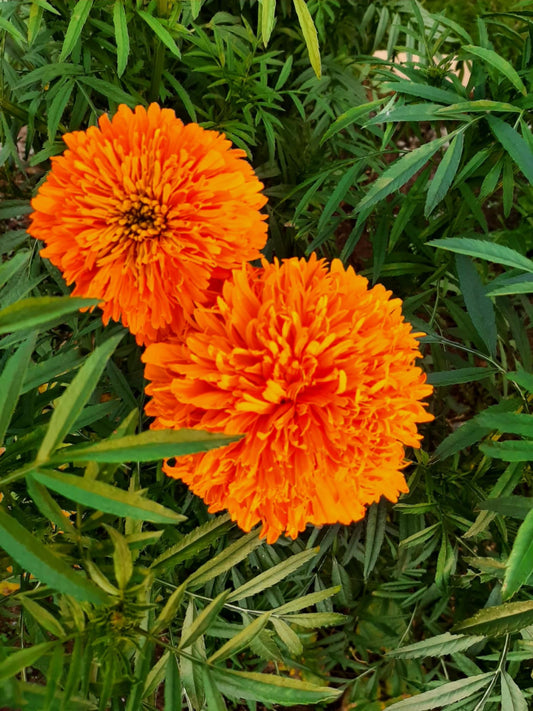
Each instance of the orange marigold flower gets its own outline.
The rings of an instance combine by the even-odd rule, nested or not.
[[[134,111],[122,104],[111,120],[106,114],[100,118],[98,127],[66,134],[64,138],[68,148],[62,156],[53,158],[51,171],[32,202],[33,212],[29,233],[47,244],[41,253],[62,271],[68,284],[75,282],[74,295],[102,299],[103,321],[122,319],[141,343],[163,338],[168,333],[180,334],[196,304],[214,301],[219,280],[224,279],[244,261],[257,259],[266,239],[266,216],[259,212],[267,200],[260,191],[263,187],[245,158],[245,152],[234,148],[222,134],[204,129],[193,123],[184,125],[171,110],[151,104],[148,109],[138,105]]]
[[[225,448],[180,458],[164,464],[165,473],[181,479],[208,504],[212,513],[226,508],[244,531],[262,521],[262,535],[272,543],[284,532],[293,538],[309,524],[348,523],[363,518],[366,506],[384,496],[394,502],[407,488],[401,469],[405,466],[404,445],[419,447],[418,423],[433,419],[420,401],[433,391],[415,360],[420,355],[416,335],[401,314],[401,302],[380,284],[369,289],[367,280],[334,259],[330,268],[313,254],[309,261],[295,258],[271,264],[264,262],[262,270],[245,264],[224,285],[222,295],[212,308],[199,306],[194,313],[195,326],[182,343],[176,339],[150,345],[144,355],[150,400],[145,411],[155,417],[153,428],[191,428],[246,436]]]

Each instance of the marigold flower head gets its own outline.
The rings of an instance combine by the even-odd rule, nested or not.
[[[263,187],[245,158],[245,152],[234,148],[222,134],[204,129],[194,123],[184,125],[171,110],[151,104],[148,109],[138,105],[134,111],[122,104],[112,119],[103,114],[98,126],[66,134],[64,138],[68,148],[62,156],[52,158],[52,169],[32,202],[33,212],[29,233],[47,244],[41,253],[62,271],[68,284],[75,282],[74,295],[102,299],[103,322],[122,319],[141,343],[163,338],[167,333],[181,333],[196,303],[208,303],[214,300],[218,283],[244,261],[257,259],[266,239],[265,215],[259,213],[266,200],[260,191]]]
[[[401,303],[380,285],[369,288],[367,280],[334,259],[330,268],[313,254],[308,261],[295,258],[255,268],[247,264],[233,272],[216,304],[210,308],[199,306],[193,314],[196,325],[183,342],[175,340],[149,345],[144,355],[151,398],[145,412],[155,417],[153,428],[189,427],[246,436],[225,448],[180,458],[164,464],[166,474],[181,479],[215,511],[226,509],[245,531],[262,521],[262,534],[272,543],[284,532],[293,538],[309,524],[348,523],[363,518],[366,506],[384,496],[394,502],[407,488],[401,469],[405,466],[404,445],[419,447],[418,423],[433,419],[419,400],[433,391],[415,360],[420,355],[416,335],[401,314]]]

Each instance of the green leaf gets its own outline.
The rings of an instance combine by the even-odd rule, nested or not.
[[[326,203],[321,212],[317,227],[318,236],[322,235],[327,224],[334,212],[338,210],[348,191],[352,188],[353,184],[357,177],[364,169],[360,161],[356,161],[349,169],[345,171]]]
[[[533,507],[533,499],[529,497],[515,496],[498,496],[498,498],[489,498],[477,504],[477,508],[490,511],[499,514],[519,519],[525,519]],[[519,467],[519,471],[522,472],[523,467]],[[492,497],[493,492],[490,493]]]
[[[0,288],[4,286],[15,274],[28,264],[31,254],[29,251],[20,251],[14,255],[14,256],[3,263],[0,263]],[[2,234],[2,241],[4,238],[4,234]]]
[[[533,394],[533,373],[528,372],[519,367],[518,371],[505,373],[505,377],[509,380],[517,384],[522,387],[529,392]]]
[[[504,669],[501,674],[501,711],[528,711],[528,705],[526,700],[523,695],[521,690],[514,680]]]
[[[449,371],[433,372],[428,374],[427,382],[437,387],[448,386],[461,383],[467,383],[483,379],[492,375],[497,372],[495,368],[487,367],[467,367]]]
[[[464,97],[452,91],[439,88],[425,84],[420,84],[414,81],[401,80],[392,82],[386,82],[381,86],[385,92],[394,92],[398,94],[405,94],[429,100],[429,101],[449,105],[464,100]]]
[[[533,293],[533,274],[526,274],[520,276],[503,278],[507,275],[503,275],[493,281],[493,283],[488,285],[486,289],[487,296],[496,296],[528,293]]]
[[[178,58],[181,58],[181,53],[175,41],[169,31],[164,26],[161,21],[147,12],[139,9],[137,9],[137,13],[148,25],[156,35],[161,42]]]
[[[30,473],[26,478],[26,485],[28,493],[31,497],[41,513],[57,527],[59,531],[67,531],[69,534],[76,535],[76,532],[70,520],[44,486],[33,479]]]
[[[227,708],[222,695],[218,689],[212,677],[208,666],[203,666],[203,682],[205,694],[206,707],[206,711],[226,711]],[[172,707],[172,711],[174,711],[174,707]]]
[[[239,632],[231,638],[211,656],[208,660],[210,664],[236,655],[250,644],[259,634],[264,628],[271,617],[271,612],[267,610],[247,625]]]
[[[94,0],[79,0],[74,8],[65,36],[58,62],[63,62],[72,52],[80,36],[86,21],[92,8]]]
[[[48,109],[47,124],[48,137],[51,142],[55,140],[56,134],[63,114],[72,94],[74,83],[71,81],[67,81],[57,92]]]
[[[204,706],[204,697],[202,672],[202,668],[197,662],[206,659],[204,637],[200,637],[191,648],[183,651],[188,653],[180,655],[180,670],[183,687],[194,709],[202,709]],[[195,618],[195,609],[194,600],[190,599],[182,626],[182,634],[186,634]]]
[[[171,594],[153,625],[150,631],[152,635],[159,634],[175,617],[178,610],[182,603],[186,587],[183,583]]]
[[[0,662],[0,681],[6,680],[12,678],[24,669],[33,665],[59,643],[52,641],[38,644],[12,653],[5,659]]]
[[[524,256],[515,250],[508,247],[484,240],[468,238],[454,238],[456,237],[427,241],[428,245],[447,250],[457,253],[479,258],[495,263],[509,266],[529,272],[533,273],[533,261]]]
[[[529,440],[498,442],[480,445],[481,451],[489,457],[499,459],[510,462],[529,462],[533,461],[533,439]]]
[[[437,168],[434,176],[429,186],[424,211],[425,218],[428,218],[435,208],[442,200],[448,191],[452,184],[458,169],[462,155],[464,143],[464,133],[460,132],[454,138],[450,144]]]
[[[334,135],[355,123],[361,118],[375,109],[384,102],[380,99],[361,105],[353,107],[337,117],[337,118],[329,127],[320,140],[321,145]]]
[[[506,497],[511,494],[521,480],[523,468],[519,463],[511,463],[506,468],[490,491],[489,495],[489,499],[501,497]],[[495,518],[496,513],[492,511],[483,510],[478,515],[475,521],[469,529],[464,534],[465,538],[476,536],[479,533],[486,530],[491,522]]]
[[[119,590],[124,591],[127,587],[133,573],[133,564],[132,555],[124,536],[110,526],[104,525],[113,543],[114,552],[113,553],[113,566],[115,577]]]
[[[505,575],[502,587],[502,599],[504,602],[513,596],[529,578],[533,570],[533,508],[528,514],[518,530],[512,549],[507,562]]]
[[[183,633],[178,648],[180,651],[190,646],[201,636],[202,636],[216,619],[227,600],[230,590],[224,590],[201,611],[196,617],[191,624]]]
[[[297,679],[282,677],[272,674],[254,672],[236,671],[223,668],[211,667],[210,671],[218,689],[225,695],[231,698],[263,702],[268,699],[269,704],[279,704],[285,706],[290,706],[302,704],[315,704],[332,702],[340,696],[342,691],[325,687],[320,687]]]
[[[533,623],[533,600],[523,602],[513,602],[482,609],[471,617],[458,624],[453,628],[455,632],[460,632],[471,635],[499,636],[518,632]]]
[[[458,702],[471,696],[477,691],[487,686],[490,681],[494,676],[494,672],[488,672],[486,673],[443,684],[439,687],[393,704],[387,707],[387,711],[432,711],[435,709]]]
[[[459,254],[455,256],[460,288],[468,313],[476,330],[484,342],[490,355],[495,355],[497,344],[497,330],[494,306],[490,298],[486,295],[483,283],[473,263],[468,257]]]
[[[215,577],[226,572],[249,555],[252,551],[263,543],[259,536],[259,531],[253,531],[243,536],[223,550],[217,555],[206,563],[201,566],[193,573],[186,580],[188,587],[204,584]]]
[[[96,91],[102,96],[109,100],[116,102],[117,104],[124,103],[133,108],[138,102],[138,100],[130,94],[124,91],[117,85],[99,78],[92,76],[84,76],[79,78],[78,81],[90,87]]]
[[[15,26],[6,19],[0,16],[0,31],[3,30],[12,37],[19,46],[24,47],[26,43],[26,39]]]
[[[51,588],[80,600],[104,605],[108,600],[106,595],[80,572],[76,572],[61,558],[55,554],[42,542],[37,539],[24,527],[0,508],[0,534],[1,547],[24,569],[28,571]]]
[[[461,51],[477,56],[488,63],[509,80],[516,89],[525,96],[527,95],[527,90],[520,77],[512,65],[495,51],[487,48],[473,45],[464,45]]]
[[[36,463],[46,462],[50,455],[60,444],[73,427],[92,393],[102,373],[109,358],[125,334],[122,333],[109,339],[91,353],[63,394],[57,401],[46,432],[36,458]]]
[[[514,128],[502,120],[494,116],[490,115],[486,117],[490,127],[496,138],[511,157],[531,184],[533,184],[533,155],[528,144]]]
[[[54,465],[70,462],[85,462],[90,461],[110,463],[139,462],[145,462],[180,456],[222,447],[239,440],[241,436],[231,436],[194,430],[184,429],[180,430],[149,430],[135,435],[103,440],[94,444],[67,446],[58,451],[50,458],[49,463]]]
[[[397,160],[376,179],[368,192],[362,199],[355,208],[358,213],[367,208],[372,207],[389,195],[403,186],[414,174],[420,170],[441,147],[450,140],[451,134],[430,142],[415,149]]]
[[[37,334],[34,333],[24,341],[13,355],[9,357],[0,375],[0,447],[2,446],[6,432],[16,407],[17,403],[35,344]]]
[[[533,435],[532,417],[530,414],[514,413],[488,412],[486,411],[479,414],[477,417],[479,424],[494,430],[504,433],[510,433],[518,435],[529,436]]]
[[[124,517],[128,516],[137,520],[145,520],[153,523],[168,524],[174,524],[184,521],[185,517],[144,497],[137,492],[125,491],[109,484],[62,472],[40,470],[31,473],[33,477],[42,484],[71,500],[90,508]]]
[[[113,21],[115,33],[115,38],[117,50],[117,71],[119,78],[123,74],[126,68],[130,49],[130,45],[126,14],[122,0],[115,0],[113,11]]]
[[[382,545],[384,539],[388,505],[383,498],[379,503],[372,504],[368,509],[366,521],[366,529],[363,576],[366,582],[369,576],[376,564]]]
[[[261,25],[261,36],[264,46],[266,47],[270,38],[274,26],[276,6],[276,0],[262,0],[260,3]]]
[[[346,623],[347,617],[346,615],[340,613],[330,612],[317,612],[313,613],[304,613],[287,615],[285,618],[286,621],[301,627],[314,629],[315,628],[341,625]]]
[[[387,655],[400,658],[411,659],[430,657],[438,657],[464,651],[474,645],[483,640],[484,636],[456,635],[446,632],[446,633],[400,648],[393,650],[387,652]]]
[[[287,648],[290,654],[294,656],[300,656],[303,652],[303,644],[299,637],[289,625],[281,619],[276,617],[272,617],[272,623],[278,635]]]
[[[65,636],[65,631],[61,624],[50,612],[40,605],[34,600],[24,595],[19,595],[18,598],[26,611],[33,617],[35,621],[47,631],[55,636],[60,638]]]
[[[182,700],[182,691],[180,679],[180,675],[176,657],[174,654],[171,654],[166,665],[165,676],[164,699],[164,711],[175,711],[180,708]]]
[[[341,588],[338,584],[337,586],[331,587],[308,594],[284,604],[273,610],[272,612],[277,615],[286,614],[299,611],[323,601],[335,595],[340,592]]]
[[[275,565],[239,587],[230,594],[228,598],[228,602],[236,600],[240,600],[253,595],[277,584],[316,556],[319,548],[315,548],[302,551]]]
[[[64,297],[39,297],[23,299],[0,311],[0,334],[15,332],[32,328],[40,327],[76,311],[82,308],[86,308],[97,305],[99,301],[92,299],[85,299],[66,296]]]
[[[317,32],[313,20],[306,3],[304,0],[293,0],[294,5],[309,55],[311,65],[317,77],[321,78],[321,66],[320,53]]]
[[[185,535],[180,541],[156,558],[152,565],[153,568],[163,565],[166,567],[175,566],[178,562],[182,562],[189,559],[201,551],[210,546],[213,542],[218,541],[223,534],[233,526],[228,513],[214,518]]]

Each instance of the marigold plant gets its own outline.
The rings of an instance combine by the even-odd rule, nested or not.
[[[214,298],[219,282],[244,261],[256,259],[266,240],[265,216],[259,212],[267,200],[261,193],[262,185],[245,159],[245,151],[232,147],[221,133],[205,130],[195,123],[184,125],[171,110],[151,104],[148,109],[138,105],[134,111],[122,104],[112,119],[103,114],[98,127],[65,134],[64,139],[68,147],[63,156],[52,158],[52,169],[32,203],[34,210],[29,233],[47,244],[41,253],[61,270],[68,284],[75,283],[74,295],[102,299],[103,322],[120,319],[135,334],[139,343],[148,342],[182,330],[196,303],[208,303]]]
[[[433,419],[420,400],[433,391],[415,360],[420,355],[416,335],[401,314],[401,303],[380,285],[368,289],[368,281],[335,259],[329,266],[314,255],[307,261],[295,258],[271,264],[264,261],[262,269],[243,264],[224,285],[221,297],[213,307],[198,306],[194,313],[195,326],[184,342],[174,339],[150,345],[144,355],[150,400],[145,411],[155,417],[153,428],[190,427],[246,436],[225,449],[185,457],[164,465],[166,474],[181,479],[208,503],[212,512],[227,509],[242,528],[248,530],[261,520],[267,541],[272,543],[284,532],[294,538],[309,523],[317,525],[336,522],[347,524],[364,516],[366,506],[384,496],[393,501],[408,488],[401,471],[405,465],[404,445],[419,447],[418,423]]]

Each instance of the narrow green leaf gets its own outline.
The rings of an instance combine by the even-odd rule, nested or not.
[[[477,691],[487,686],[490,681],[494,676],[494,672],[489,672],[444,684],[436,688],[418,695],[403,700],[387,707],[387,711],[429,711],[449,705],[467,698],[471,696]]]
[[[347,619],[346,615],[340,613],[330,612],[317,612],[313,613],[298,613],[285,616],[285,621],[295,624],[301,627],[314,629],[321,627],[335,626],[345,624]]]
[[[145,520],[153,523],[168,524],[174,524],[184,521],[185,517],[146,498],[137,492],[125,491],[109,484],[61,472],[40,470],[32,472],[32,476],[40,483],[71,500],[90,508],[124,517],[128,516],[137,520]]]
[[[514,199],[514,174],[513,163],[510,156],[506,156],[503,165],[503,174],[502,181],[503,199],[504,217],[508,218],[513,207]]]
[[[526,700],[523,695],[521,690],[514,680],[506,671],[502,671],[501,676],[501,711],[528,711],[528,705]]]
[[[0,447],[2,446],[6,432],[16,407],[21,390],[35,344],[37,334],[33,333],[20,345],[18,349],[6,362],[0,376]]]
[[[464,651],[474,645],[483,640],[484,636],[456,635],[446,632],[446,633],[400,648],[387,652],[387,656],[409,659],[415,659],[429,657],[438,657]]]
[[[437,168],[434,176],[429,186],[424,211],[425,218],[428,218],[438,204],[442,201],[452,184],[458,169],[462,155],[464,143],[464,132],[460,132],[454,138],[450,144]]]
[[[47,128],[49,141],[54,141],[63,114],[72,94],[74,86],[74,82],[68,80],[57,92],[50,105],[47,112]]]
[[[226,711],[227,708],[222,695],[215,683],[208,666],[203,666],[203,679],[207,711]]]
[[[24,595],[19,595],[18,599],[21,603],[24,609],[32,616],[34,620],[48,632],[57,637],[61,638],[65,636],[65,631],[60,622],[46,609],[31,598]]]
[[[488,427],[492,430],[497,430],[500,432],[526,436],[533,436],[533,419],[530,414],[520,413],[498,413],[485,411],[479,414],[477,418],[480,425]]]
[[[138,101],[135,97],[123,90],[115,84],[94,76],[81,76],[77,81],[90,87],[99,93],[105,99],[113,101],[118,104],[123,103],[133,108],[138,102]]]
[[[1,546],[20,566],[53,589],[71,596],[82,601],[87,601],[96,604],[105,604],[108,597],[81,572],[75,572],[64,560],[53,553],[44,543],[39,541],[24,527],[0,508],[0,535]]]
[[[283,620],[280,618],[272,617],[272,623],[278,635],[287,648],[289,652],[292,656],[300,656],[303,651],[303,645],[301,640],[291,627]]]
[[[337,118],[329,127],[320,140],[321,145],[327,141],[327,140],[341,131],[355,123],[364,116],[374,110],[384,102],[380,99],[361,105],[353,107],[337,117]]]
[[[387,514],[387,504],[383,498],[379,503],[372,504],[368,509],[366,520],[366,525],[365,546],[363,576],[365,581],[367,581],[376,564],[384,539]]]
[[[522,476],[523,466],[519,463],[511,463],[506,468],[490,491],[488,498],[491,499],[499,497],[506,497],[512,493],[521,480]],[[484,510],[479,513],[471,527],[465,532],[464,537],[468,538],[473,537],[486,530],[497,514],[492,511]]]
[[[258,531],[252,531],[234,542],[209,561],[201,566],[186,579],[187,586],[204,584],[220,574],[226,572],[246,557],[256,548],[263,543]]]
[[[397,160],[376,179],[368,192],[356,206],[356,211],[360,212],[367,208],[372,207],[389,195],[400,188],[419,170],[423,167],[438,150],[450,140],[450,135],[436,139],[409,152],[401,158]]]
[[[231,436],[194,430],[183,429],[181,430],[149,430],[135,435],[103,440],[94,444],[86,445],[77,445],[65,447],[58,451],[50,458],[49,462],[54,465],[70,462],[85,462],[89,461],[111,463],[138,462],[156,461],[165,458],[180,456],[222,447],[239,440],[240,436]]]
[[[137,9],[137,13],[148,25],[159,39],[177,58],[181,58],[181,53],[175,41],[169,31],[164,26],[159,19],[153,16],[149,13],[143,10]]]
[[[519,370],[514,372],[510,372],[506,373],[505,377],[512,382],[517,384],[522,387],[529,392],[533,394],[533,373],[527,371],[523,369],[519,366]]]
[[[272,612],[266,611],[244,627],[241,631],[231,638],[208,659],[209,664],[215,663],[236,655],[250,644],[259,634],[264,628],[271,617]]]
[[[498,284],[493,286],[494,285],[489,284],[486,289],[486,296],[496,296],[520,294],[528,294],[533,293],[533,274],[525,274],[527,275],[509,278],[502,280],[501,277],[493,281]]]
[[[296,554],[258,575],[254,578],[240,586],[229,595],[228,602],[240,600],[253,595],[277,584],[316,556],[319,548],[315,548],[302,551]]]
[[[74,425],[91,395],[102,373],[109,358],[124,335],[120,334],[109,339],[97,348],[89,356],[61,397],[57,401],[46,432],[37,455],[36,463],[46,462],[52,452],[58,447]]]
[[[496,368],[486,367],[467,367],[449,371],[433,372],[428,374],[428,382],[437,387],[449,386],[455,384],[472,382],[483,379],[492,375],[496,372]]]
[[[318,235],[322,234],[327,224],[334,212],[338,210],[347,193],[353,186],[355,180],[364,168],[360,161],[356,161],[349,169],[345,171],[326,203],[321,212],[317,227]]]
[[[123,74],[126,68],[128,60],[130,48],[130,44],[125,9],[122,0],[115,0],[113,11],[113,20],[115,33],[115,37],[117,49],[117,71],[119,78]]]
[[[305,0],[293,0],[294,5],[306,45],[312,67],[317,77],[321,78],[321,66],[320,53],[317,32],[313,20],[306,3]]]
[[[533,461],[533,439],[529,440],[497,442],[479,445],[482,452],[490,457],[510,462],[529,462]]]
[[[533,155],[528,144],[516,130],[512,126],[500,119],[491,115],[487,115],[487,120],[491,129],[495,136],[531,184],[533,184]]]
[[[210,546],[213,542],[218,541],[223,534],[233,526],[228,514],[218,516],[203,524],[184,536],[180,541],[163,553],[152,563],[152,569],[159,566],[168,567],[175,566],[178,562],[182,562],[189,559],[201,551]]]
[[[260,4],[261,20],[261,36],[264,46],[266,47],[270,38],[274,26],[276,6],[276,0],[262,0]]]
[[[507,562],[505,575],[502,587],[502,600],[505,602],[513,596],[529,578],[533,570],[533,508],[528,514],[518,530],[512,549]]]
[[[113,555],[113,565],[115,577],[119,590],[123,591],[126,589],[133,573],[133,564],[132,555],[128,545],[124,537],[117,531],[111,527],[106,525],[105,527],[113,543],[114,550]]]
[[[485,288],[476,268],[470,259],[464,255],[456,254],[456,261],[459,283],[468,313],[476,330],[485,344],[490,355],[495,355],[497,344],[497,331],[495,311],[493,303],[485,292]]]
[[[203,637],[200,637],[192,647],[186,650],[187,656],[184,654],[180,655],[180,670],[183,687],[194,709],[202,709],[204,706],[204,697],[202,668],[197,662],[205,659],[205,645]],[[195,616],[195,607],[194,600],[190,598],[182,626],[182,635],[187,633],[187,631],[194,622]],[[196,664],[190,657],[196,658]]]
[[[294,612],[298,612],[307,607],[309,607],[325,600],[339,593],[341,589],[339,585],[331,587],[305,595],[295,600],[290,601],[276,608],[272,612],[277,615],[288,614]]]
[[[477,508],[490,511],[499,514],[519,519],[524,520],[533,508],[533,499],[529,497],[517,496],[499,496],[496,498],[489,498],[477,504]],[[522,472],[523,467],[519,465],[519,471]]]
[[[40,512],[57,527],[59,531],[66,531],[70,534],[76,534],[74,527],[61,508],[53,498],[45,487],[34,479],[31,474],[26,477],[26,485],[28,493],[33,500]]]
[[[215,667],[211,667],[211,674],[218,688],[225,695],[231,698],[263,702],[267,699],[270,704],[280,704],[284,706],[289,706],[303,704],[331,703],[340,696],[342,691],[326,687],[320,687],[313,684],[296,679],[263,673],[239,671]]]
[[[26,43],[26,39],[14,25],[6,19],[0,15],[0,30],[7,32],[20,47],[24,47]]]
[[[12,258],[0,264],[0,288],[2,287],[19,271],[28,264],[32,253],[28,251],[19,251]],[[2,233],[2,241],[4,237]]]
[[[495,51],[487,48],[473,45],[463,45],[462,51],[479,57],[493,67],[510,81],[517,90],[525,96],[527,95],[527,90],[519,75],[510,63]]]
[[[527,271],[533,273],[533,261],[511,248],[488,241],[469,238],[457,238],[455,237],[428,241],[427,244],[438,248],[473,257],[479,258],[496,263]]]
[[[82,308],[87,308],[98,304],[98,300],[78,298],[67,296],[65,297],[39,297],[23,299],[0,311],[0,334],[9,333],[42,326],[76,311]]]
[[[55,641],[51,641],[38,644],[12,653],[5,659],[0,662],[0,681],[6,680],[12,678],[24,669],[33,665],[42,657],[46,654],[59,643]]]
[[[425,84],[418,83],[414,81],[402,80],[391,82],[385,82],[382,89],[387,92],[394,92],[398,94],[405,94],[425,99],[430,101],[448,105],[464,100],[464,97],[452,91],[439,88]]]
[[[482,609],[471,617],[454,626],[453,631],[471,635],[498,636],[515,633],[527,627],[533,623],[533,601],[526,601],[522,602],[513,602]]]
[[[183,632],[178,649],[182,650],[190,646],[201,636],[205,633],[210,626],[217,618],[220,611],[226,602],[229,594],[229,590],[224,590],[201,611],[196,617],[187,630]]]
[[[164,707],[163,711],[175,711],[180,708],[182,701],[182,691],[180,679],[180,674],[175,654],[170,654],[166,668],[164,694]]]
[[[186,587],[183,583],[171,594],[153,625],[150,631],[152,635],[159,634],[175,617],[184,597]]]
[[[72,52],[80,36],[86,21],[92,8],[94,0],[78,0],[78,1],[73,11],[65,36],[58,62],[63,62]]]

